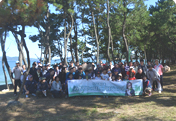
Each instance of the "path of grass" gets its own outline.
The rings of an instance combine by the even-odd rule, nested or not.
[[[120,120],[124,121],[135,120],[133,121],[141,120],[145,120],[149,121],[154,120],[176,120],[176,66],[173,66],[172,71],[164,74],[164,91],[161,95],[156,92],[155,91],[151,97],[136,96],[134,97],[111,97],[107,98],[89,97],[80,97],[72,98],[64,99],[66,98],[58,99],[49,99],[51,98],[38,99],[35,97],[27,98],[29,99],[24,98],[24,94],[19,100],[24,104],[20,107],[5,107],[9,101],[14,99],[12,90],[8,92],[0,92],[0,120],[3,121],[62,121],[88,121],[101,120],[108,121],[106,120],[115,121],[120,121]]]

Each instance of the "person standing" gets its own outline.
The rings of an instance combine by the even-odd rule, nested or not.
[[[17,87],[18,85],[20,89],[21,87],[21,82],[20,77],[21,79],[21,74],[23,71],[22,67],[20,66],[19,61],[16,61],[16,65],[13,69],[12,72],[15,76],[15,83],[14,92],[14,96],[18,95],[17,94],[16,89],[17,91]]]
[[[160,64],[158,60],[155,60],[155,64],[156,64],[154,67],[154,68],[158,73],[160,76],[160,81],[162,89],[163,89],[163,71],[164,69],[162,64]]]
[[[160,76],[154,68],[150,65],[148,67],[147,76],[148,80],[149,79],[152,86],[153,86],[152,89],[154,90],[153,82],[154,83],[156,80],[158,87],[157,92],[158,90],[160,94],[161,92],[161,87],[160,80]]]
[[[142,70],[144,73],[145,75],[147,71],[147,68],[144,64],[144,60],[142,58],[140,61],[140,65],[138,65],[138,68],[142,68]]]

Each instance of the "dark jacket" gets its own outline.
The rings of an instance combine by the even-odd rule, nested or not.
[[[139,74],[138,72],[135,77],[137,79],[143,79],[143,76],[146,74],[143,73]]]
[[[59,74],[59,78],[61,82],[61,84],[64,84],[66,80],[66,73],[64,72],[60,72]]]
[[[26,88],[27,90],[31,91],[35,91],[37,86],[36,87],[37,83],[35,80],[31,81],[29,80],[25,82]]]
[[[48,87],[48,83],[47,82],[41,83],[43,82],[39,82],[37,87],[37,91],[42,91],[50,89]]]

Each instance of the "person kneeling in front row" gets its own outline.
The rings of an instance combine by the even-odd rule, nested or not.
[[[144,88],[143,93],[144,95],[148,94],[148,96],[151,96],[152,95],[151,90],[152,92],[152,87],[149,80],[147,78],[145,74],[143,77],[143,90]]]
[[[46,97],[48,96],[50,92],[49,91],[48,84],[46,80],[46,77],[42,77],[41,81],[39,81],[37,88],[37,92],[36,93],[37,97],[43,97],[41,96]]]
[[[51,93],[52,93],[54,98],[58,98],[62,96],[62,87],[61,82],[58,75],[57,77],[56,75],[55,81],[53,81],[51,88]]]
[[[34,96],[37,96],[35,95],[36,91],[37,82],[34,80],[32,75],[29,75],[28,78],[30,80],[27,80],[24,86],[25,94],[26,94],[26,98],[28,98],[28,95],[31,94]]]

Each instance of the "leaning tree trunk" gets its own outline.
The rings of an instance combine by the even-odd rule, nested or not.
[[[67,66],[67,43],[72,31],[73,26],[74,22],[73,17],[74,16],[70,15],[72,21],[71,22],[71,26],[68,34],[67,37],[66,36],[66,25],[65,23],[65,28],[64,32],[65,30],[64,35],[64,39],[66,37],[66,40],[63,41],[65,41],[64,44],[65,54],[64,52],[65,55],[64,60],[65,58],[65,63]]]
[[[5,56],[2,54],[2,68],[3,68],[3,73],[4,73],[5,83],[6,83],[6,87],[7,87],[7,89],[9,89],[9,86],[8,86],[7,75],[6,75],[5,66],[4,66],[4,57],[3,56]],[[4,49],[5,46],[5,40],[3,40],[3,38],[1,37],[2,41],[1,41],[2,47]],[[6,39],[6,31],[5,31],[5,39]],[[1,36],[2,36],[2,35]]]
[[[75,57],[77,62],[79,62],[78,51],[78,45],[77,47],[78,41],[78,37],[77,39],[78,35],[77,28],[77,24],[75,24],[74,31],[75,35],[75,50],[74,48],[75,52]],[[76,23],[76,21],[75,19],[75,23]]]
[[[20,92],[16,98],[15,101],[19,101],[18,100],[23,90],[24,85],[26,81],[26,79],[29,73],[30,69],[30,60],[29,51],[26,45],[25,38],[24,40],[25,35],[24,37],[25,33],[22,33],[21,36],[25,50],[27,55],[27,59],[28,63],[27,70],[23,79],[23,83],[22,83]]]
[[[5,70],[3,56],[2,58],[2,66],[4,74],[5,81],[7,89],[9,89],[7,78],[6,71]]]
[[[5,48],[6,34],[6,30],[5,32],[5,38],[3,39],[2,35],[0,35],[1,37],[0,36],[1,44],[2,54],[3,60],[5,64],[7,70],[12,83],[14,86],[14,81],[11,74],[12,74],[12,72],[7,60]]]
[[[13,34],[15,38],[18,48],[19,52],[22,56],[21,57],[23,61],[25,66],[27,67],[28,66],[26,60],[24,53],[22,49],[22,47],[21,42],[20,42],[18,37],[17,34],[12,31]]]
[[[75,63],[74,54],[73,56],[73,51],[72,46],[73,48],[72,41],[72,36],[70,34],[70,50],[73,63]]]
[[[126,58],[127,64],[129,62],[128,57],[129,52],[127,40],[125,33],[126,25],[126,12],[124,12],[123,16],[124,14],[124,18],[122,28],[122,34],[125,45],[126,49]],[[126,4],[124,0],[124,4],[123,4],[126,9]]]
[[[99,62],[99,42],[97,32],[95,23],[94,14],[95,13],[91,12],[92,16],[92,18],[94,29],[96,41],[97,47],[97,59],[96,57],[97,61],[97,65]]]

